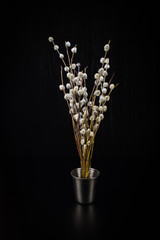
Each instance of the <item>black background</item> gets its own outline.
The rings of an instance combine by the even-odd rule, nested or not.
[[[109,239],[116,237],[126,237],[130,239],[137,236],[143,237],[151,233],[150,225],[151,221],[149,204],[151,195],[150,176],[150,163],[156,158],[155,143],[155,117],[156,109],[155,105],[156,63],[156,27],[153,6],[146,3],[142,7],[136,4],[113,4],[109,2],[64,2],[56,3],[50,2],[33,4],[25,3],[10,3],[5,6],[4,32],[5,40],[3,61],[6,65],[3,69],[4,77],[2,92],[3,114],[3,137],[1,169],[1,202],[3,239],[26,239],[30,238],[59,239],[64,233],[66,237],[89,239],[95,236],[105,236]],[[48,40],[48,36],[52,36],[60,47],[61,52],[65,52],[64,41],[69,40],[73,45],[77,44],[78,50],[75,61],[81,62],[82,67],[88,66],[87,72],[88,76],[87,85],[90,92],[93,85],[93,77],[100,66],[99,60],[104,54],[103,47],[111,39],[111,47],[109,52],[110,64],[109,77],[115,72],[113,83],[119,83],[118,87],[113,91],[107,112],[97,135],[92,162],[92,167],[99,169],[101,173],[97,193],[97,201],[89,206],[82,206],[75,203],[70,172],[74,168],[79,167],[79,159],[75,144],[71,122],[67,107],[62,94],[59,90],[60,78],[60,60]]]

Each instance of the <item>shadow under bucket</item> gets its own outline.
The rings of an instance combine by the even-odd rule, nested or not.
[[[73,180],[73,184],[75,195],[76,201],[81,204],[89,204],[94,202],[95,200],[96,190],[97,180],[100,173],[97,169],[91,168],[90,171],[88,179],[87,177],[86,179],[81,177],[81,168],[77,168],[71,171],[71,175]]]

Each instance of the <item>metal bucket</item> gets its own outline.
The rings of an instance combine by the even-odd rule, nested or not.
[[[94,202],[95,200],[96,190],[97,180],[100,173],[97,169],[95,169],[91,168],[90,170],[89,177],[85,179],[86,178],[81,178],[81,168],[77,168],[71,171],[71,177],[72,175],[74,189],[76,201],[79,203],[84,204],[89,204]]]

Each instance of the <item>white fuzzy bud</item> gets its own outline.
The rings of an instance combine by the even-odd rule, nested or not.
[[[92,101],[89,101],[88,104],[89,107],[93,106],[92,105]]]
[[[63,85],[59,85],[59,89],[61,90],[64,90],[65,88],[65,86]]]
[[[62,60],[64,57],[64,55],[63,54],[59,54],[59,56]]]
[[[77,83],[77,85],[81,86],[82,83],[81,80],[79,80],[75,83]]]
[[[80,120],[80,124],[83,124],[84,123],[84,119],[82,117]]]
[[[74,104],[70,102],[70,107],[73,108],[74,106]]]
[[[71,69],[75,69],[76,68],[76,64],[73,63],[70,67]]]
[[[100,78],[101,83],[103,80],[104,82],[104,77],[102,75]]]
[[[98,110],[98,106],[95,105],[92,107],[93,111],[97,111]]]
[[[98,84],[98,87],[101,83],[99,80],[95,80],[94,84],[97,86]]]
[[[100,60],[100,63],[104,64],[105,60],[106,59],[102,57]]]
[[[95,110],[94,112],[93,110],[93,115],[96,116],[97,116],[98,112]]]
[[[99,74],[97,72],[94,76],[95,79],[98,79],[99,78]]]
[[[85,151],[87,147],[86,144],[84,144],[83,149]]]
[[[53,37],[49,37],[48,40],[49,42],[53,42],[54,41]]]
[[[77,92],[79,96],[83,95],[84,91],[81,89],[77,91]]]
[[[73,96],[75,93],[74,89],[70,89],[70,94]]]
[[[85,103],[88,103],[88,98],[85,98]]]
[[[78,86],[75,86],[74,89],[75,92],[79,91],[78,90]]]
[[[99,106],[99,111],[103,111],[103,107],[101,106]]]
[[[85,139],[83,137],[81,140],[81,145],[84,145],[85,141]]]
[[[72,98],[71,94],[68,94],[68,93],[64,95],[64,99],[68,100],[66,99],[72,99]]]
[[[112,90],[114,89],[115,85],[114,84],[110,84],[109,88]]]
[[[109,44],[106,44],[104,47],[104,51],[108,51],[110,47]]]
[[[88,135],[89,134],[90,134],[91,131],[89,127],[87,130]]]
[[[59,48],[59,46],[58,45],[54,45],[54,50],[58,50]]]
[[[73,118],[77,121],[78,121],[79,115],[78,113],[74,115]]]
[[[81,135],[84,135],[86,132],[87,131],[83,128],[80,132]]]
[[[79,103],[76,103],[77,110],[79,107]]]
[[[94,137],[94,133],[92,132],[90,132],[90,137]]]
[[[81,104],[81,108],[86,102],[84,98],[80,101]]]
[[[107,93],[107,89],[105,88],[103,88],[102,91],[103,94],[106,94]]]
[[[86,89],[88,88],[84,87],[81,89],[85,92],[88,90]]]
[[[87,107],[83,107],[82,111],[85,112],[87,109]]]
[[[87,79],[87,74],[85,73],[83,73],[83,78],[86,79]]]
[[[106,96],[105,97],[105,101],[109,101],[110,100],[110,96],[108,95]]]
[[[71,73],[70,76],[70,80],[73,80],[75,76],[73,76],[75,75]]]
[[[109,64],[109,58],[106,58],[105,61],[106,64]]]
[[[108,82],[104,82],[103,85],[103,87],[108,87]]]
[[[88,146],[92,145],[91,144],[90,139],[87,143]]]
[[[108,74],[106,70],[103,72],[103,76],[106,77]]]
[[[97,117],[96,120],[98,123],[101,121],[100,117]]]
[[[99,96],[100,94],[100,90],[96,90],[94,93],[95,96]]]
[[[70,89],[71,87],[70,83],[67,83],[66,86],[67,89]]]
[[[77,53],[77,47],[74,47],[71,49],[72,53]]]
[[[98,71],[99,74],[102,74],[104,70],[103,68],[100,68]]]
[[[102,121],[104,119],[104,115],[102,114],[100,114],[99,117]]]
[[[79,78],[82,78],[83,77],[83,73],[81,72],[79,72],[78,75]]]
[[[64,71],[68,72],[69,71],[69,67],[65,66],[67,67],[64,67]]]
[[[83,93],[84,98],[87,98],[88,94],[86,91]]]
[[[70,78],[71,73],[69,71],[67,74],[67,78],[71,79]]]
[[[72,81],[76,83],[78,81],[78,77],[75,77]]]
[[[92,115],[91,117],[90,115],[90,121],[94,121],[95,119],[96,118]]]
[[[65,46],[68,47],[72,46],[71,45],[71,44],[68,40],[66,43],[65,41]]]
[[[103,107],[103,111],[106,112],[107,110],[107,106],[105,104]]]
[[[110,67],[110,65],[109,64],[105,64],[104,68],[107,69],[111,68]]]
[[[105,101],[105,99],[103,95],[101,95],[99,99],[100,104],[101,103]]]

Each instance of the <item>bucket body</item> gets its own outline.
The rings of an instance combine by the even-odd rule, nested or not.
[[[75,196],[76,201],[81,204],[89,204],[94,202],[95,201],[96,189],[98,177],[100,173],[97,169],[91,168],[90,171],[88,179],[87,177],[86,179],[81,177],[81,168],[77,168],[71,171],[71,175],[73,180],[73,184]]]

